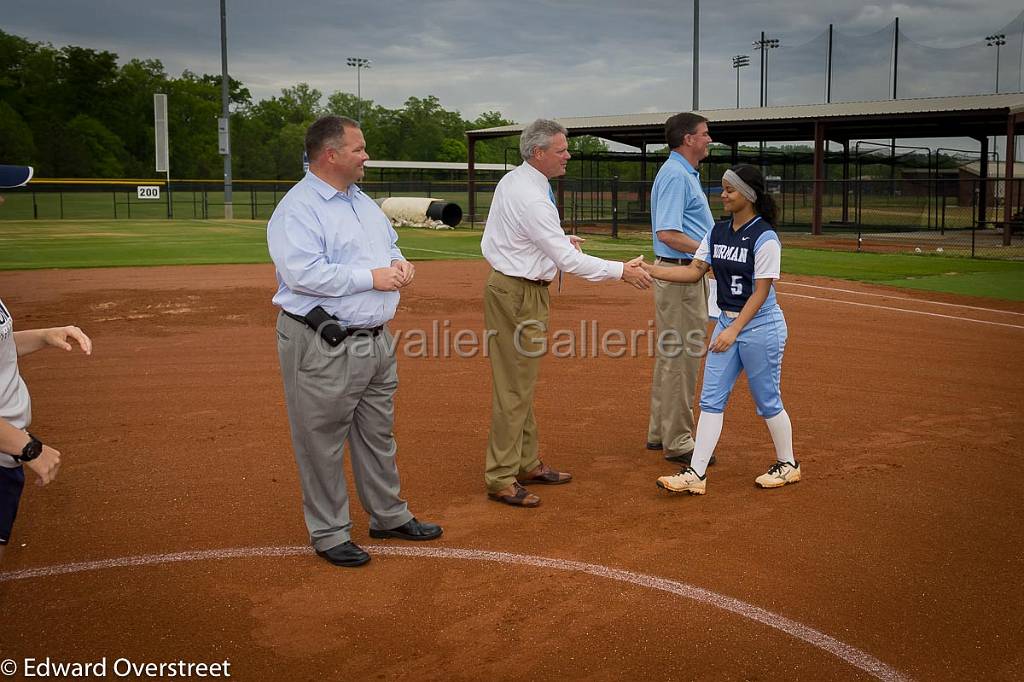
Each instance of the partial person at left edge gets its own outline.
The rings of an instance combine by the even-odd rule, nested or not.
[[[395,393],[398,383],[394,340],[386,326],[397,310],[400,289],[413,281],[414,269],[397,247],[398,236],[379,206],[354,183],[362,178],[368,155],[358,121],[334,115],[320,118],[309,126],[304,140],[310,171],[281,199],[268,224],[268,248],[277,271],[278,289],[272,301],[281,308],[276,327],[278,351],[293,444],[302,490],[305,520],[311,543],[319,556],[337,566],[360,566],[371,560],[368,553],[352,541],[347,485],[343,464],[344,447],[347,440],[358,497],[370,517],[370,537],[428,541],[442,535],[441,526],[416,520],[401,496],[393,430]]]
[[[92,341],[76,325],[14,332],[14,319],[0,297],[0,561],[2,561],[5,547],[10,540],[25,481],[24,466],[30,468],[37,477],[37,485],[45,485],[54,480],[59,470],[61,453],[27,431],[31,421],[31,399],[26,385],[19,372],[18,358],[50,346],[70,351],[74,340],[87,355],[92,353]],[[27,166],[0,165],[0,190],[18,187],[28,184],[34,170]],[[0,205],[5,201],[0,194]]]

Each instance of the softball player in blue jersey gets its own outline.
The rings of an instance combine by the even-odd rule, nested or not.
[[[777,303],[773,283],[780,275],[781,245],[773,226],[776,210],[772,197],[765,192],[763,176],[757,168],[743,164],[726,171],[723,177],[722,200],[732,219],[717,223],[704,238],[690,265],[685,267],[644,266],[653,277],[667,281],[696,282],[711,268],[717,283],[718,305],[722,311],[713,333],[705,363],[705,371],[694,450],[690,464],[674,475],[659,477],[657,486],[674,493],[704,494],[706,490],[706,470],[721,433],[725,406],[740,372],[745,371],[758,414],[764,417],[775,445],[777,461],[754,482],[762,488],[773,488],[800,481],[800,464],[794,459],[791,421],[783,406],[780,389],[781,364],[788,333],[784,317]]]

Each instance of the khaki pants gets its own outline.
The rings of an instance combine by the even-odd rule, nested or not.
[[[668,343],[656,343],[656,359],[653,376],[647,442],[662,444],[667,454],[685,453],[694,449],[694,403],[698,376],[702,360],[702,346],[695,342],[698,338],[702,343],[707,330],[707,281],[703,278],[695,283],[675,283],[655,280],[656,327],[660,340],[666,330],[676,330],[681,346],[670,338]],[[673,268],[668,262],[659,264]]]
[[[488,333],[488,347],[493,379],[491,424],[486,457],[485,483],[489,491],[496,492],[511,485],[518,477],[539,465],[537,426],[532,407],[535,385],[541,360],[540,356],[530,357],[542,348],[541,344],[546,336],[549,304],[549,293],[547,287],[492,271],[484,290],[485,323]]]

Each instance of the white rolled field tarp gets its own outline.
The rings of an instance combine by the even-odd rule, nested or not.
[[[404,197],[390,197],[376,200],[385,214],[397,226],[455,227],[462,221],[462,210],[457,204],[434,198]]]

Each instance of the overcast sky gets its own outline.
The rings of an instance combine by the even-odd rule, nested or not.
[[[534,118],[683,110],[691,108],[693,5],[685,0],[383,0],[362,3],[321,0],[228,0],[229,71],[259,99],[280,93],[280,89],[304,80],[327,95],[337,90],[356,92],[356,72],[344,64],[347,56],[369,57],[374,64],[362,74],[362,96],[388,107],[399,107],[408,96],[436,95],[447,109],[458,109],[467,119],[492,109],[520,122]],[[750,53],[752,65],[741,73],[741,101],[745,107],[758,103],[758,56],[750,46],[762,31],[782,42],[770,55],[769,94],[772,105],[824,101],[826,28],[835,24],[833,101],[889,98],[893,18],[900,17],[900,97],[969,94],[995,91],[995,48],[985,46],[984,35],[1003,30],[1007,43],[1000,51],[1000,91],[1020,91],[1022,0],[910,0],[876,3],[841,0],[762,0],[758,2],[705,2],[701,4],[700,109],[735,107],[736,83],[730,56]],[[219,0],[92,0],[88,2],[8,0],[2,29],[33,41],[110,50],[125,59],[158,58],[172,76],[187,68],[198,73],[220,73]]]

